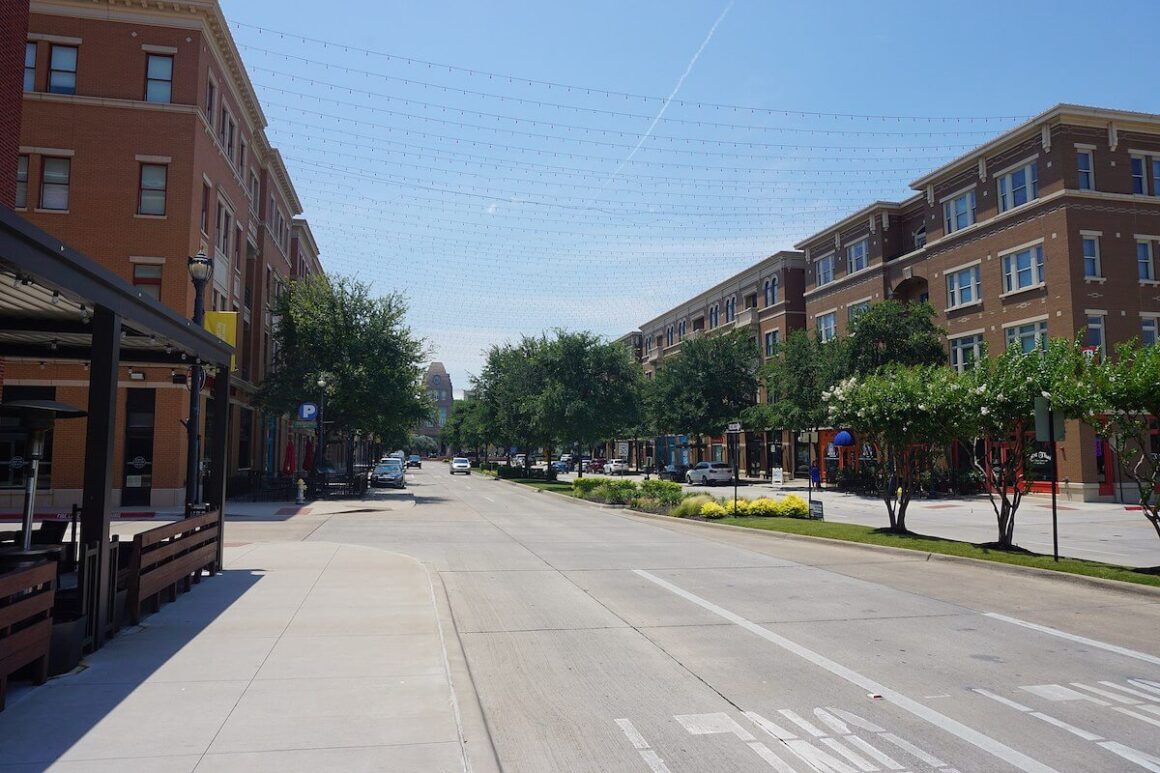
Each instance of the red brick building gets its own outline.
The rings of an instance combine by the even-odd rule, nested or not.
[[[206,309],[237,313],[237,368],[231,377],[231,424],[228,467],[231,478],[278,471],[290,433],[283,417],[261,417],[251,399],[271,360],[272,303],[294,273],[319,271],[318,249],[303,220],[297,229],[293,223],[302,208],[282,159],[265,137],[266,120],[216,0],[183,0],[162,4],[125,4],[106,1],[38,0],[29,18],[25,49],[23,113],[18,152],[16,210],[35,224],[102,263],[138,288],[139,294],[191,316],[194,292],[185,258],[202,250],[215,261],[206,293]],[[183,504],[188,394],[183,368],[125,372],[119,396],[123,421],[115,451],[125,470],[115,487],[122,506],[169,507]],[[84,403],[85,364],[49,364],[9,360],[6,391]],[[66,425],[56,430],[47,478],[53,491],[45,502],[61,507],[73,503],[81,482],[83,428]],[[0,478],[0,506],[10,506],[18,495]],[[217,408],[209,399],[202,415],[208,418]],[[303,243],[296,258],[294,233]]]
[[[948,362],[961,370],[986,347],[993,352],[1015,345],[1030,350],[1049,337],[1085,336],[1089,345],[1103,351],[1132,337],[1155,343],[1160,310],[1160,116],[1060,104],[912,183],[918,194],[900,203],[878,202],[795,245],[807,254],[805,299],[807,320],[823,339],[843,332],[861,305],[879,299],[930,300],[938,312],[937,323],[948,331]],[[1059,453],[1062,489],[1078,498],[1096,499],[1113,495],[1114,469],[1107,446],[1080,422],[1070,422]]]

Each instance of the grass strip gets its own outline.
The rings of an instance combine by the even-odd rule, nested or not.
[[[510,481],[534,488],[574,496],[572,484],[566,482],[548,481],[533,479],[527,479],[515,478]]]
[[[1098,562],[1063,557],[1056,563],[1050,555],[1037,554],[1022,549],[1002,550],[997,548],[913,533],[902,535],[861,525],[799,519],[775,518],[726,518],[717,522],[745,527],[845,541],[887,546],[1037,568],[1085,576],[1160,587],[1160,575],[1156,569],[1136,569]]]

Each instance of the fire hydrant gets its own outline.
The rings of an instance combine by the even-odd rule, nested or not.
[[[299,478],[296,485],[297,493],[295,503],[299,505],[305,504],[305,493],[307,486],[305,479]]]

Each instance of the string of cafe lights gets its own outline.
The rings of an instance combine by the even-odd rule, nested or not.
[[[809,111],[724,104],[706,101],[636,94],[629,92],[609,90],[499,73],[410,57],[354,46],[347,43],[310,37],[287,31],[232,20],[228,23],[237,30],[253,30],[262,35],[276,36],[280,39],[318,45],[347,54],[355,53],[381,58],[385,61],[458,73],[490,80],[499,80],[563,91],[657,104],[666,103],[678,106],[775,116],[813,118],[829,118],[847,120],[890,121],[965,122],[972,123],[1013,122],[1027,119],[1026,115],[980,116],[935,116],[867,114]]]

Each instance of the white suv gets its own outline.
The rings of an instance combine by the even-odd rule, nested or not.
[[[462,473],[468,475],[472,474],[469,460],[463,457],[456,457],[451,460],[450,467],[450,474]]]
[[[604,473],[610,475],[625,475],[629,470],[629,466],[625,459],[618,458],[606,461],[604,468]]]
[[[714,485],[718,483],[732,483],[733,474],[731,465],[723,462],[700,462],[686,472],[686,482],[691,485],[697,484],[708,485]]]

